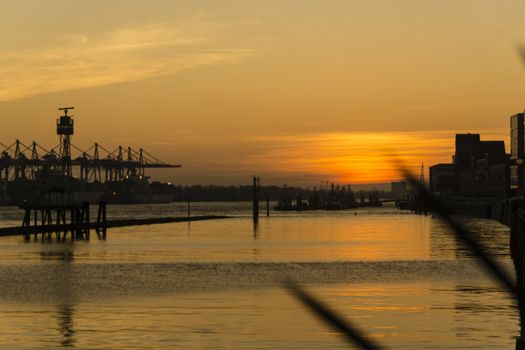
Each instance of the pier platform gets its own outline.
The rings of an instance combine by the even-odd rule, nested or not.
[[[187,222],[233,218],[229,216],[205,215],[203,216],[181,217],[146,218],[142,219],[132,219],[110,220],[106,221],[106,228],[124,227],[133,226],[145,225],[162,224],[180,222]],[[36,227],[33,226],[29,227],[18,226],[12,227],[0,228],[0,237],[5,236],[12,236],[23,235],[29,232],[29,234],[42,233],[42,226]],[[71,230],[71,224],[61,224],[57,225],[51,225],[45,226],[47,232],[51,233],[55,232]],[[97,222],[94,222],[89,225],[94,228]]]

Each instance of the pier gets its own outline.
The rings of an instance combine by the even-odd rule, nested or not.
[[[37,235],[41,234],[42,240],[51,240],[53,232],[58,240],[65,241],[70,234],[71,240],[82,239],[89,240],[91,224],[89,214],[89,203],[84,203],[81,205],[27,205],[23,207],[24,212],[24,216],[21,230],[25,240],[29,240],[32,233],[37,240]],[[102,223],[99,216],[99,220],[96,224],[96,232],[104,238],[106,237],[106,224]]]
[[[37,238],[40,234],[43,240],[52,239],[52,234],[56,234],[57,239],[65,239],[69,233],[71,240],[79,239],[90,240],[90,235],[87,230],[88,226],[91,230],[95,229],[95,232],[99,233],[98,238],[106,239],[106,234],[101,231],[97,231],[97,222],[93,222],[83,221],[83,225],[81,230],[81,234],[76,234],[79,230],[77,225],[70,223],[55,223],[47,224],[49,216],[45,213],[46,217],[46,224],[38,224],[40,221],[37,215],[37,225],[28,225],[0,228],[0,237],[7,236],[16,236],[23,235],[27,240],[32,234]],[[105,222],[105,229],[120,227],[125,227],[145,225],[162,224],[181,222],[186,222],[225,219],[231,218],[230,216],[210,215],[201,215],[203,216],[183,217],[169,217],[155,218],[129,219],[109,220]],[[26,219],[24,216],[24,223]]]
[[[96,221],[92,221],[90,214],[90,205],[87,201],[80,203],[74,200],[73,192],[57,191],[50,191],[33,201],[27,201],[19,207],[24,213],[21,226],[0,228],[0,236],[9,236],[22,235],[27,242],[32,234],[37,241],[39,234],[42,241],[51,241],[54,234],[57,241],[66,241],[68,237],[71,241],[80,240],[89,240],[91,231],[94,230],[99,239],[106,239],[108,228],[184,222],[231,218],[227,216],[217,216],[213,215],[191,216],[188,210],[188,217],[163,217],[151,218],[107,220],[107,207],[105,202],[99,202]]]
[[[43,241],[52,239],[52,235],[55,234],[57,241],[65,241],[69,235],[72,241],[77,239],[86,240],[90,238],[91,227],[94,227],[97,234],[104,239],[106,238],[106,202],[99,202],[98,209],[97,221],[92,224],[90,218],[90,204],[87,202],[81,202],[75,199],[73,192],[61,190],[52,190],[43,193],[31,200],[24,201],[20,206],[24,213],[21,229],[23,235],[26,241],[30,239],[32,233],[37,240],[37,235],[40,234]]]

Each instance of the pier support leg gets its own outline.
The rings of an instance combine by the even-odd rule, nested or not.
[[[106,237],[107,226],[106,221],[106,203],[104,202],[100,202],[99,205],[97,217],[96,230],[98,237],[104,239],[105,241]]]
[[[90,207],[88,202],[84,202],[82,205],[82,209],[81,218],[82,218],[81,223],[81,234],[83,239],[89,240],[90,238]]]
[[[34,213],[34,218],[33,222],[34,222],[34,239],[36,242],[37,238],[37,231],[36,229],[38,225],[38,213],[36,209],[35,208],[33,215]]]
[[[75,209],[71,209],[71,240],[74,241],[75,241],[76,231],[76,211]]]
[[[24,233],[24,238],[26,242],[30,240],[30,229],[31,213],[29,209],[25,209],[24,217],[23,221]]]

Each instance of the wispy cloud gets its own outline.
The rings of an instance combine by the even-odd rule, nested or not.
[[[250,48],[234,47],[223,47],[215,41],[214,33],[219,25],[211,23],[189,21],[183,24],[165,23],[150,24],[134,28],[119,29],[101,35],[79,34],[64,34],[44,47],[11,51],[7,48],[0,49],[0,101],[6,101],[38,94],[93,87],[131,81],[135,81],[173,73],[196,66],[234,63],[257,54],[256,50]]]

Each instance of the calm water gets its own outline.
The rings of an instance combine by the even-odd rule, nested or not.
[[[515,336],[518,332],[517,313],[512,302],[478,267],[438,220],[385,208],[352,211],[273,214],[269,219],[262,217],[258,227],[253,227],[248,203],[194,203],[192,214],[231,214],[234,219],[111,229],[106,241],[59,243],[25,242],[19,237],[0,238],[0,345],[11,349],[72,347],[91,349],[141,349],[145,348],[305,349],[347,348],[337,335],[312,316],[280,286],[286,278],[298,281],[339,311],[359,324],[381,343],[392,349],[513,349]],[[479,237],[509,269],[508,246],[508,229],[492,221],[475,219],[467,221]],[[185,204],[140,206],[115,206],[109,208],[111,218],[185,215]],[[20,225],[20,212],[14,208],[0,208],[0,226]]]

